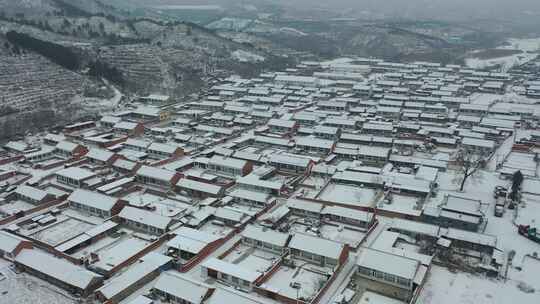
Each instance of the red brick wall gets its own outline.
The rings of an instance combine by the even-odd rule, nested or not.
[[[278,262],[271,267],[270,271],[269,271],[259,278],[257,280],[255,283],[258,287],[259,286],[270,279],[279,269],[283,263],[283,259],[287,256],[287,254],[283,254],[280,258]]]
[[[321,299],[324,295],[328,289],[333,283],[336,279],[341,271],[344,265],[344,263],[340,263],[339,267],[336,270],[330,278],[326,283],[324,287],[320,290],[319,291],[316,296],[310,303],[311,304],[318,304],[321,300]],[[327,303],[322,303],[325,304]]]
[[[178,271],[182,272],[186,272],[190,270],[197,265],[203,260],[220,247],[233,237],[238,231],[232,231],[224,238],[218,240],[210,244],[202,250],[203,251],[180,267],[179,267]],[[234,249],[237,245],[237,242],[233,247]],[[230,253],[231,249],[229,249],[227,254]],[[221,258],[221,256],[217,258]]]
[[[239,240],[230,248],[220,255],[219,254],[218,259],[223,259],[236,249],[241,243],[241,240]]]
[[[22,155],[16,155],[18,156],[9,157],[1,159],[0,160],[0,165],[4,165],[10,163],[22,160],[25,157]]]
[[[279,294],[272,291],[267,290],[260,287],[255,286],[254,288],[253,286],[253,291],[265,297],[276,300],[281,303],[288,304],[307,304],[307,303],[301,300],[299,300],[287,297]]]

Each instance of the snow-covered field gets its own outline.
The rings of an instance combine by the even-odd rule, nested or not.
[[[538,54],[531,54],[522,53],[514,55],[496,58],[489,59],[471,58],[467,58],[465,61],[467,66],[473,68],[477,69],[481,69],[497,65],[500,65],[504,71],[507,71],[514,66],[520,65],[525,63],[535,58]]]
[[[515,65],[519,65],[534,59],[538,54],[532,53],[540,50],[540,37],[535,39],[509,39],[508,41],[509,45],[501,46],[497,49],[519,50],[524,53],[515,54],[510,56],[505,56],[496,58],[486,59],[474,58],[474,55],[466,59],[466,64],[468,67],[480,69],[496,65],[501,65],[503,70],[506,71]]]
[[[456,273],[452,273],[446,269],[438,266],[433,266],[430,273],[426,284],[417,303],[424,304],[489,304],[528,303],[533,304],[540,303],[540,291],[533,293],[526,293],[520,290],[517,286],[518,282],[511,280],[506,282],[499,280],[495,280],[484,277],[472,275],[460,272]],[[536,285],[538,281],[536,278]]]
[[[240,62],[248,62],[253,63],[265,61],[264,57],[253,53],[241,50],[237,50],[233,52],[232,53],[232,57]]]

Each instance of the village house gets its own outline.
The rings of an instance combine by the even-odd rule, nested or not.
[[[84,187],[84,182],[93,178],[97,176],[97,174],[89,170],[77,167],[69,167],[56,172],[55,174],[57,182],[72,187],[76,188],[80,188]]]
[[[182,176],[181,174],[175,171],[172,171],[165,169],[143,165],[137,171],[135,175],[137,180],[138,181],[144,184],[160,187],[167,188],[172,188]]]
[[[256,282],[262,275],[262,274],[253,270],[244,268],[238,265],[234,264],[215,258],[210,258],[210,259],[201,264],[202,277],[203,279],[212,278],[224,282],[242,290],[251,291]]]
[[[87,148],[81,145],[67,141],[62,141],[57,144],[54,151],[55,155],[65,158],[73,158],[77,159],[83,156],[88,152]]]
[[[9,261],[13,261],[22,250],[27,249],[32,249],[33,245],[31,241],[25,239],[10,233],[6,231],[0,231],[0,257]]]
[[[118,215],[118,217],[124,225],[132,229],[145,232],[150,234],[159,236],[167,232],[170,226],[173,222],[172,218],[167,217],[145,210],[129,206],[125,206]]]
[[[385,295],[405,301],[409,301],[417,287],[421,285],[427,272],[426,267],[422,265],[418,260],[382,251],[371,249],[366,249],[361,254],[357,261],[357,275],[370,281],[369,289],[373,290]]]
[[[206,303],[215,290],[196,281],[190,279],[185,276],[181,277],[171,272],[165,272],[160,275],[153,288],[152,291],[162,299],[168,302],[178,304],[201,304]]]
[[[291,255],[296,258],[317,264],[323,266],[335,267],[345,262],[348,257],[349,250],[348,246],[332,241],[312,236],[296,233],[291,239],[288,246],[291,250]]]
[[[252,162],[235,158],[230,157],[226,157],[218,155],[215,155],[209,159],[207,166],[207,170],[213,171],[219,173],[231,176],[244,176],[252,172],[253,166]]]
[[[15,257],[15,265],[20,269],[38,277],[44,280],[67,290],[73,294],[85,297],[89,295],[98,287],[102,284],[103,278],[99,275],[87,270],[81,266],[75,265],[64,259],[58,258],[36,249],[24,249]]]
[[[118,214],[125,204],[120,199],[95,192],[82,189],[76,189],[67,199],[71,208],[84,213],[103,218],[108,218]]]
[[[265,251],[269,251],[280,255],[283,253],[290,238],[289,234],[282,233],[257,226],[249,225],[244,230],[242,233],[242,243],[255,248]]]

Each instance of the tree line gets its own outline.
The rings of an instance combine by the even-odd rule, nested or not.
[[[35,38],[23,33],[19,33],[14,31],[9,31],[6,35],[7,40],[12,44],[17,45],[22,48],[30,50],[42,55],[57,64],[70,70],[78,70],[80,67],[80,61],[77,55],[70,48],[57,44]]]

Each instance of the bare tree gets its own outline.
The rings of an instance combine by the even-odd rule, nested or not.
[[[461,174],[461,178],[460,191],[463,191],[466,182],[468,178],[474,175],[480,168],[484,166],[485,162],[484,158],[480,154],[473,151],[469,149],[463,148],[458,153],[456,160],[456,162],[459,168],[458,170]]]

